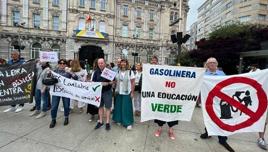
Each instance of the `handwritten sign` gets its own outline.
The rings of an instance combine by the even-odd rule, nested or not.
[[[107,68],[105,68],[102,73],[101,76],[102,77],[107,79],[111,81],[113,81],[116,75],[116,72],[113,71]]]
[[[58,60],[58,52],[52,52],[40,51],[39,53],[39,57],[41,62],[57,62]]]

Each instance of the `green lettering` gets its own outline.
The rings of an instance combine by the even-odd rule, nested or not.
[[[169,113],[169,105],[165,104],[167,105],[164,105],[164,112]]]
[[[152,108],[153,109],[151,110],[155,112],[157,108],[157,104],[151,103]]]
[[[176,105],[170,105],[170,112],[172,113],[176,112]]]
[[[181,113],[181,111],[182,105],[177,105],[177,113]]]
[[[163,104],[158,104],[158,112],[163,112],[163,108],[164,110]]]

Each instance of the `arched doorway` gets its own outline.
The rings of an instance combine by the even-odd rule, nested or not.
[[[89,64],[91,68],[93,65],[94,60],[98,58],[104,58],[104,53],[101,47],[92,45],[84,45],[86,46],[81,46],[81,48],[79,50],[79,60],[83,62],[87,61],[85,60],[87,59],[88,64]]]

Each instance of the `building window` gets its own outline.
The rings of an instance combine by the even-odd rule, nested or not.
[[[174,17],[173,15],[173,19],[174,21],[178,19],[178,12],[175,12]]]
[[[20,21],[20,12],[18,11],[13,11],[13,26],[16,26]]]
[[[96,29],[96,20],[94,18],[89,25],[89,30],[91,31],[95,31]]]
[[[79,7],[85,7],[85,0],[79,0]]]
[[[123,16],[128,16],[128,7],[129,6],[125,5],[123,7]]]
[[[155,29],[151,28],[149,30],[149,39],[151,39],[152,40],[154,36],[154,30]]]
[[[31,48],[31,59],[34,59],[39,58],[39,52],[41,51],[41,47],[42,48],[40,43],[34,43]]]
[[[150,22],[151,21],[155,20],[154,19],[154,11],[151,10],[149,13]]]
[[[91,0],[91,9],[95,9],[96,7],[96,0]]]
[[[106,0],[100,0],[100,10],[101,10],[105,11],[106,9]]]
[[[147,63],[150,63],[152,59],[153,55],[152,53],[148,53],[147,56]]]
[[[78,29],[80,30],[84,30],[85,28],[85,19],[81,17],[80,19],[79,17],[79,22]]]
[[[264,14],[258,14],[258,19],[262,21],[266,21],[266,15]]]
[[[142,28],[140,27],[136,27],[135,33],[138,38],[141,38],[142,36]]]
[[[138,19],[141,19],[141,15],[142,11],[141,8],[137,8],[136,13]]]
[[[122,37],[128,37],[128,25],[123,25],[122,28]]]
[[[36,4],[40,4],[40,0],[33,0],[33,3]]]
[[[250,15],[246,16],[243,16],[239,17],[239,21],[242,22],[248,22],[250,19]]]
[[[33,27],[39,29],[40,27],[40,14],[33,14]]]
[[[260,9],[265,10],[267,9],[267,4],[264,4],[260,3],[259,6],[260,4]]]
[[[54,30],[58,31],[59,29],[59,16],[53,16],[53,30]]]
[[[106,32],[106,26],[104,21],[100,21],[99,24],[99,32],[107,33]]]
[[[53,6],[59,6],[59,0],[53,0],[52,3]]]
[[[60,57],[60,46],[57,44],[53,44],[51,48],[53,52],[58,52],[58,57]]]

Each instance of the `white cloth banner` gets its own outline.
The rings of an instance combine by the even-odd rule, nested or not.
[[[53,52],[39,51],[39,57],[41,62],[58,62],[58,52]]]
[[[99,107],[101,99],[101,96],[102,86],[101,82],[83,82],[74,80],[67,78],[64,77],[54,72],[52,72],[53,77],[57,78],[59,81],[58,83],[53,86],[50,87],[50,93],[51,95],[64,97],[76,100],[87,103],[87,104],[91,104],[96,106]]]
[[[202,83],[205,70],[204,68],[182,67],[157,65],[143,64],[142,89],[141,118],[141,122],[153,119],[163,120],[164,121],[172,121],[179,120],[190,121],[192,116],[193,111],[200,92],[200,88]]]
[[[266,93],[268,92],[268,69],[260,71],[238,75],[226,76],[204,76],[204,82],[201,88],[201,96],[202,106],[204,121],[206,127],[209,135],[213,135],[228,136],[236,133],[247,132],[261,132],[263,131],[266,118],[267,108],[267,97]]]
[[[101,77],[106,78],[108,80],[113,81],[117,73],[107,68],[105,68],[102,72]]]

